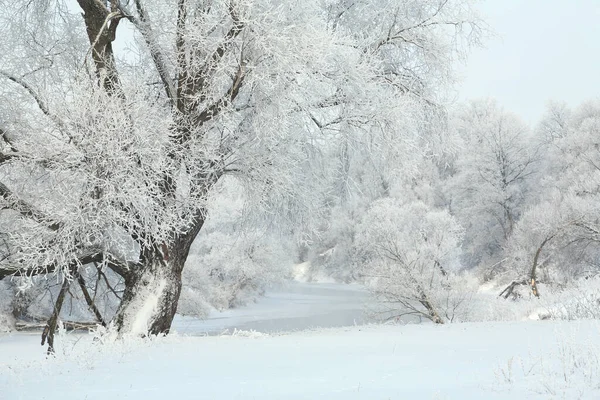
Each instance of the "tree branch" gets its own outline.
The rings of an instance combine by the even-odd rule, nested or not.
[[[176,100],[177,94],[173,82],[170,77],[167,60],[154,38],[148,14],[147,13],[140,0],[135,0],[136,9],[139,15],[139,19],[132,16],[127,17],[134,25],[142,35],[149,50],[155,66],[158,72],[167,96],[170,101],[172,106],[176,106]]]
[[[63,265],[57,263],[53,263],[46,266],[33,268],[11,267],[10,266],[4,267],[0,267],[0,280],[1,280],[9,276],[14,276],[18,274],[22,274],[30,276],[52,273],[60,269]],[[95,262],[102,262],[104,258],[103,254],[95,249],[90,249],[87,254],[83,255],[69,263],[66,267],[68,269],[73,269],[83,265]]]
[[[53,121],[58,122],[56,118],[50,111],[47,105],[31,86],[26,82],[22,79],[14,76],[4,71],[0,70],[0,74],[9,80],[19,85],[25,89],[33,98],[36,102],[39,108],[46,116],[50,117]]]
[[[44,224],[50,222],[48,228],[53,231],[59,230],[59,222],[54,222],[47,218],[44,214],[28,203],[18,198],[13,193],[7,186],[0,182],[0,197],[7,201],[11,205],[11,209],[26,217],[30,218],[36,222]]]
[[[100,324],[105,327],[106,323],[103,318],[100,312],[94,303],[87,289],[85,281],[83,277],[80,273],[77,273],[77,280],[85,299],[88,306],[93,313]]]
[[[63,283],[54,306],[53,312],[46,325],[43,331],[41,339],[41,344],[43,347],[47,338],[48,343],[48,347],[47,354],[54,354],[54,336],[57,325],[58,319],[66,293],[70,285],[70,281],[64,277]]]

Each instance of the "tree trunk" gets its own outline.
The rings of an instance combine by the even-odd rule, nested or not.
[[[506,299],[512,294],[516,286],[521,285],[529,285],[531,289],[534,296],[538,298],[540,297],[539,291],[537,285],[537,270],[539,262],[539,258],[542,251],[545,245],[557,235],[554,234],[547,236],[536,250],[533,260],[531,269],[528,275],[528,279],[522,280],[514,281],[498,295]]]
[[[41,345],[45,345],[47,339],[48,347],[47,354],[54,354],[54,337],[55,331],[57,327],[58,319],[61,311],[65,296],[68,290],[70,285],[70,281],[65,277],[63,277],[63,283],[60,291],[57,297],[54,308],[53,312],[46,325],[44,329],[42,334]]]
[[[164,244],[156,245],[151,249],[143,251],[140,258],[139,266],[125,277],[125,289],[115,319],[117,330],[122,334],[149,335],[167,334],[170,330],[172,322],[175,316],[182,285],[182,272],[192,244],[204,224],[204,210],[200,210],[195,218],[190,231],[176,237],[171,247]]]
[[[529,278],[529,282],[532,292],[535,296],[539,298],[539,292],[537,286],[537,269],[539,261],[539,257],[543,248],[555,235],[551,235],[544,240],[538,248],[534,256],[532,267],[530,271]]]
[[[444,324],[443,319],[439,315],[439,314],[429,300],[425,292],[422,287],[418,287],[417,289],[419,293],[419,301],[423,307],[425,307],[427,311],[426,316],[432,321],[436,324]]]
[[[126,287],[115,319],[117,329],[121,334],[148,335],[168,334],[176,312],[182,284],[181,275],[184,261],[168,259],[161,254],[155,254],[130,275],[125,282]]]

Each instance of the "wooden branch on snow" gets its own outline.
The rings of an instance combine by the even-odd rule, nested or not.
[[[89,330],[94,328],[98,326],[98,322],[78,321],[67,321],[61,320],[62,324],[67,331],[72,331]],[[30,332],[39,331],[43,331],[47,324],[47,322],[33,322],[17,321],[15,324],[16,331]]]
[[[520,285],[527,285],[527,280],[517,280],[519,281],[514,281],[505,288],[499,295],[499,297],[504,297],[502,298],[506,299],[512,294],[513,294],[515,288]]]

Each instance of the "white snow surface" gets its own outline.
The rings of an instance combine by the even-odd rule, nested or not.
[[[432,324],[374,325],[325,328],[275,334],[290,322],[285,310],[299,317],[291,325],[299,329],[302,322],[326,321],[325,315],[350,313],[364,292],[358,289],[332,285],[297,285],[288,294],[278,293],[240,311],[226,313],[220,323],[214,317],[203,323],[183,318],[176,325],[191,334],[215,333],[210,329],[233,328],[253,323],[264,331],[236,331],[229,335],[193,336],[177,334],[155,339],[128,339],[103,343],[86,334],[63,334],[59,337],[56,357],[47,358],[39,343],[39,335],[19,333],[0,336],[0,399],[12,400],[25,399],[67,400],[74,399],[239,399],[279,400],[314,399],[340,400],[363,399],[600,399],[598,352],[600,341],[598,321],[534,321],[451,324],[439,327]],[[350,305],[340,304],[345,295]]]

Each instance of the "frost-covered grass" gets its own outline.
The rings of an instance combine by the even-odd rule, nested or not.
[[[600,395],[600,378],[599,339],[592,337],[586,337],[578,332],[569,332],[564,325],[557,333],[555,346],[548,348],[546,353],[532,352],[526,356],[512,356],[498,366],[495,371],[500,390],[520,392],[520,388],[527,387],[530,393],[537,394],[542,398],[571,399],[597,399]],[[593,330],[590,335],[598,335]]]
[[[560,291],[556,293],[550,293],[545,309],[548,316],[555,319],[571,320],[586,319],[600,319],[600,276],[595,278],[583,279],[573,282],[572,286],[567,290]]]
[[[38,336],[20,334],[0,337],[0,386],[3,398],[12,399],[146,399],[311,399],[346,400],[355,399],[578,399],[595,399],[600,397],[597,350],[600,344],[599,327],[596,321],[528,321],[524,322],[471,323],[436,326],[432,324],[410,325],[377,325],[317,330],[278,335],[239,333],[235,335],[202,337],[171,336],[152,340],[94,341],[90,335],[69,335],[60,339],[56,358],[47,359],[38,344]]]

